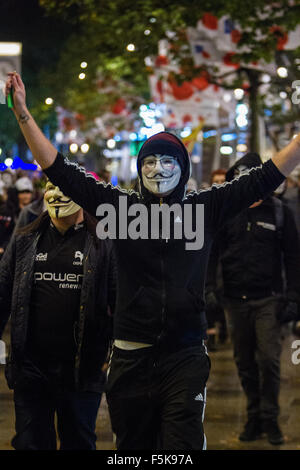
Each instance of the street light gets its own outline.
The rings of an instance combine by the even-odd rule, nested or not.
[[[73,153],[73,154],[77,152],[78,150],[78,145],[76,143],[72,143],[69,148],[71,153]]]
[[[135,45],[131,43],[132,44],[128,44],[127,46],[127,50],[131,52],[133,52],[135,49]]]
[[[240,88],[236,88],[234,91],[235,98],[238,100],[241,100],[243,98],[244,94],[244,90]]]
[[[52,105],[53,103],[53,99],[51,97],[47,97],[49,98],[46,98],[45,103],[48,105]]]
[[[83,61],[82,63],[81,61],[80,67],[82,68],[86,68],[88,64],[86,63],[88,62]]]
[[[22,43],[8,42],[0,42],[0,56],[18,56],[21,54],[22,48]]]
[[[86,153],[89,151],[89,145],[86,143],[85,143],[81,145],[81,152],[85,154]]]
[[[288,75],[288,70],[284,67],[280,67],[277,69],[277,73],[280,78],[286,78]]]
[[[80,73],[78,77],[80,80],[86,79],[84,78],[86,77],[85,73]]]
[[[115,148],[116,144],[116,143],[114,139],[109,139],[107,142],[107,146],[110,150],[111,149]]]

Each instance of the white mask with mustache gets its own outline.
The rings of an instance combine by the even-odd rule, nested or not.
[[[181,168],[176,158],[168,155],[155,154],[144,158],[142,162],[142,180],[146,189],[157,196],[161,197],[169,195],[179,183],[181,176]]]
[[[79,211],[82,208],[79,206],[68,197],[61,192],[58,187],[53,185],[49,180],[46,185],[46,188],[44,196],[44,200],[50,217],[53,218],[59,218],[66,217],[75,213]]]

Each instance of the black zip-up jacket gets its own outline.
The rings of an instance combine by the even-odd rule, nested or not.
[[[116,239],[115,241],[118,271],[117,305],[114,320],[114,338],[118,339],[148,343],[173,344],[182,343],[187,344],[205,337],[206,324],[203,295],[205,278],[210,247],[216,230],[228,220],[259,199],[264,199],[285,179],[271,160],[228,183],[214,185],[211,189],[189,194],[185,197],[185,187],[190,174],[190,161],[186,151],[187,165],[175,190],[160,202],[168,204],[178,203],[182,209],[188,204],[194,212],[196,204],[204,204],[204,223],[201,228],[204,233],[204,246],[197,250],[186,250],[185,240],[167,239]],[[58,153],[54,162],[45,172],[50,180],[77,203],[94,216],[100,204],[108,203],[115,207],[118,219],[119,213],[119,197],[123,196],[129,208],[138,202],[150,208],[151,204],[159,204],[159,199],[145,189],[141,181],[141,192],[128,191],[97,181],[83,169]],[[138,170],[141,177],[141,159],[138,157]]]
[[[76,388],[83,391],[102,391],[105,379],[101,369],[107,355],[112,326],[112,314],[115,307],[116,268],[112,251],[112,244],[109,240],[100,242],[95,236],[93,225],[90,220],[87,224],[87,232],[84,250],[84,273],[80,298],[78,322],[74,327],[77,347],[75,362],[75,380]],[[10,315],[11,315],[11,350],[10,357],[6,370],[6,374],[10,387],[14,389],[22,375],[30,376],[34,369],[27,362],[27,366],[23,365],[24,354],[26,350],[27,331],[29,319],[29,310],[35,258],[38,241],[42,232],[48,228],[50,219],[48,213],[44,213],[39,226],[34,232],[15,234],[10,243],[0,263],[0,338]]]
[[[243,211],[232,222],[225,225],[219,233],[211,254],[207,279],[207,289],[213,291],[213,287],[218,259],[222,262],[224,296],[237,299],[258,299],[275,295],[285,295],[289,301],[299,302],[300,282],[300,252],[297,231],[293,215],[288,207],[281,203],[282,217],[282,227],[279,227],[276,219],[275,206],[276,201],[274,197],[268,197],[260,206]],[[285,283],[283,279],[283,271],[285,275]]]

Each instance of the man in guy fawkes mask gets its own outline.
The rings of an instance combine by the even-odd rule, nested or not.
[[[153,205],[180,205],[184,219],[184,209],[187,204],[194,211],[198,204],[204,204],[204,245],[202,249],[186,250],[186,238],[175,239],[174,234],[165,239],[161,230],[159,237],[154,239],[117,237],[115,245],[118,262],[118,292],[116,312],[114,318],[114,345],[107,385],[107,397],[113,430],[117,436],[117,446],[119,450],[138,449],[206,449],[203,421],[206,398],[206,383],[209,373],[209,361],[204,343],[207,327],[204,310],[203,291],[208,254],[214,233],[227,219],[237,214],[240,210],[268,194],[283,181],[283,177],[271,161],[256,176],[255,171],[232,183],[214,187],[210,190],[190,193],[186,197],[186,189],[191,167],[188,152],[179,138],[167,132],[161,132],[149,138],[140,149],[137,162],[140,185],[140,192],[128,192],[96,181],[75,164],[71,164],[59,154],[54,164],[45,170],[49,178],[57,184],[92,213],[96,213],[99,203],[110,203],[118,211],[121,196],[126,198],[129,209],[137,203],[145,205],[150,213]],[[175,219],[184,226],[184,220]]]
[[[108,306],[113,313],[115,298],[115,284],[114,267],[110,241],[99,240],[95,235],[96,221],[79,206],[61,192],[59,188],[48,181],[45,190],[44,199],[47,210],[31,224],[16,231],[0,266],[0,337],[11,313],[12,354],[6,372],[9,387],[14,389],[16,420],[16,434],[11,443],[16,450],[56,450],[56,434],[53,413],[57,413],[61,449],[92,450],[96,447],[95,423],[106,378],[101,369],[106,358],[110,333],[110,320]]]
[[[114,241],[118,267],[118,291],[116,311],[114,317],[114,335],[115,343],[108,380],[107,395],[113,429],[117,436],[117,446],[119,450],[140,449],[169,449],[184,450],[205,448],[206,444],[202,422],[206,400],[205,387],[209,372],[209,363],[203,343],[206,329],[203,294],[206,270],[211,243],[218,229],[228,220],[255,202],[268,196],[284,179],[300,161],[299,143],[300,135],[280,152],[262,166],[244,174],[230,183],[214,186],[209,190],[191,193],[185,197],[185,189],[190,173],[190,159],[185,147],[177,137],[167,132],[161,132],[147,139],[140,150],[137,162],[141,188],[139,192],[123,190],[97,181],[78,165],[71,162],[58,151],[39,129],[26,105],[26,90],[19,73],[9,73],[6,85],[6,97],[13,87],[14,112],[24,136],[33,154],[51,181],[78,204],[94,216],[102,210],[105,203],[111,205],[119,220],[121,199],[127,203],[128,211],[134,212],[140,203],[149,212],[153,205],[165,204],[169,206],[175,203],[195,215],[198,209],[201,217],[194,216],[191,225],[204,215],[202,226],[203,244],[190,250],[186,246],[185,233],[181,240],[174,236],[163,238],[163,233],[158,237],[130,237],[123,231]],[[162,159],[167,156],[175,158],[180,167],[181,175],[176,186],[175,169],[174,165],[174,179],[171,184],[170,162],[155,161],[161,175],[152,174],[153,170],[144,164],[147,156]],[[174,221],[191,231],[179,216]]]
[[[72,199],[64,195],[57,186],[54,186],[49,180],[46,185],[44,199],[46,207],[48,211],[50,217],[55,219],[62,218],[72,215],[80,211],[81,217],[83,217],[82,211],[81,207],[72,201]]]

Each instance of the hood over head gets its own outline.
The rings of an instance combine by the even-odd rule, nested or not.
[[[242,171],[259,166],[262,164],[260,157],[257,153],[248,153],[234,163],[236,164],[229,168],[229,169],[226,174],[226,181],[230,181],[232,180],[239,175]]]
[[[178,202],[182,200],[184,196],[187,182],[190,177],[191,169],[190,158],[187,149],[179,138],[169,132],[163,131],[148,138],[142,146],[139,152],[137,160],[137,168],[140,181],[141,193],[145,200],[157,199],[159,198],[145,188],[142,179],[142,174],[141,170],[142,166],[142,160],[148,156],[158,154],[176,157],[181,169],[181,177],[179,183],[172,192],[172,193],[165,197],[162,198],[169,203]]]

